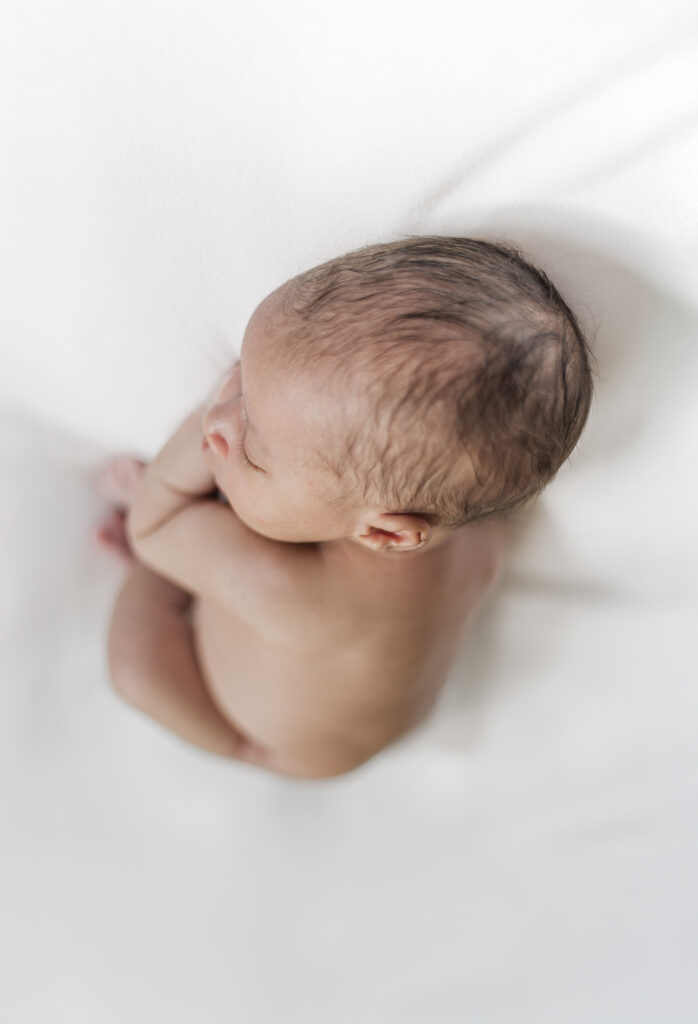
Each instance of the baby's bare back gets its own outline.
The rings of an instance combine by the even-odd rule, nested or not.
[[[462,528],[441,548],[406,561],[404,554],[366,556],[365,548],[325,548],[320,600],[311,600],[301,592],[288,615],[275,614],[257,622],[245,621],[208,598],[194,598],[192,624],[201,671],[212,698],[227,719],[289,769],[308,760],[343,759],[360,764],[422,720],[430,710],[448,674],[460,642],[498,576],[503,556],[503,533],[497,524],[483,522]]]

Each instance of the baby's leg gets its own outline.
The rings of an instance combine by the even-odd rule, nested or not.
[[[135,561],[116,601],[109,630],[108,643],[109,671],[114,688],[122,698],[185,740],[210,752],[246,761],[264,767],[267,763],[263,749],[252,742],[225,719],[212,701],[200,672],[196,658],[191,626],[187,613],[191,600],[189,594]]]

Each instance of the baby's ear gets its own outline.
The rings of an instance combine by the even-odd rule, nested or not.
[[[431,525],[421,517],[404,514],[391,514],[381,513],[371,521],[364,524],[354,533],[354,539],[370,549],[381,552],[392,551],[411,551],[423,547],[431,537]]]

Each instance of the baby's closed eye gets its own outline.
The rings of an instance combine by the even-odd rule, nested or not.
[[[244,462],[250,467],[259,472],[263,472],[260,468],[253,463],[247,454],[244,444],[244,439],[241,438],[238,443],[237,446],[243,462]]]

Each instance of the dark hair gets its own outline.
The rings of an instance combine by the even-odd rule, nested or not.
[[[288,281],[283,304],[292,321],[288,354],[296,371],[323,370],[338,411],[350,408],[345,396],[353,396],[352,416],[346,415],[336,452],[319,449],[317,454],[345,486],[343,497],[380,506],[383,511],[416,513],[447,529],[506,513],[539,494],[572,452],[586,423],[593,392],[593,356],[576,317],[544,272],[510,244],[452,236],[407,236],[403,240],[363,247],[326,262]],[[362,415],[356,417],[357,400],[364,403]]]

